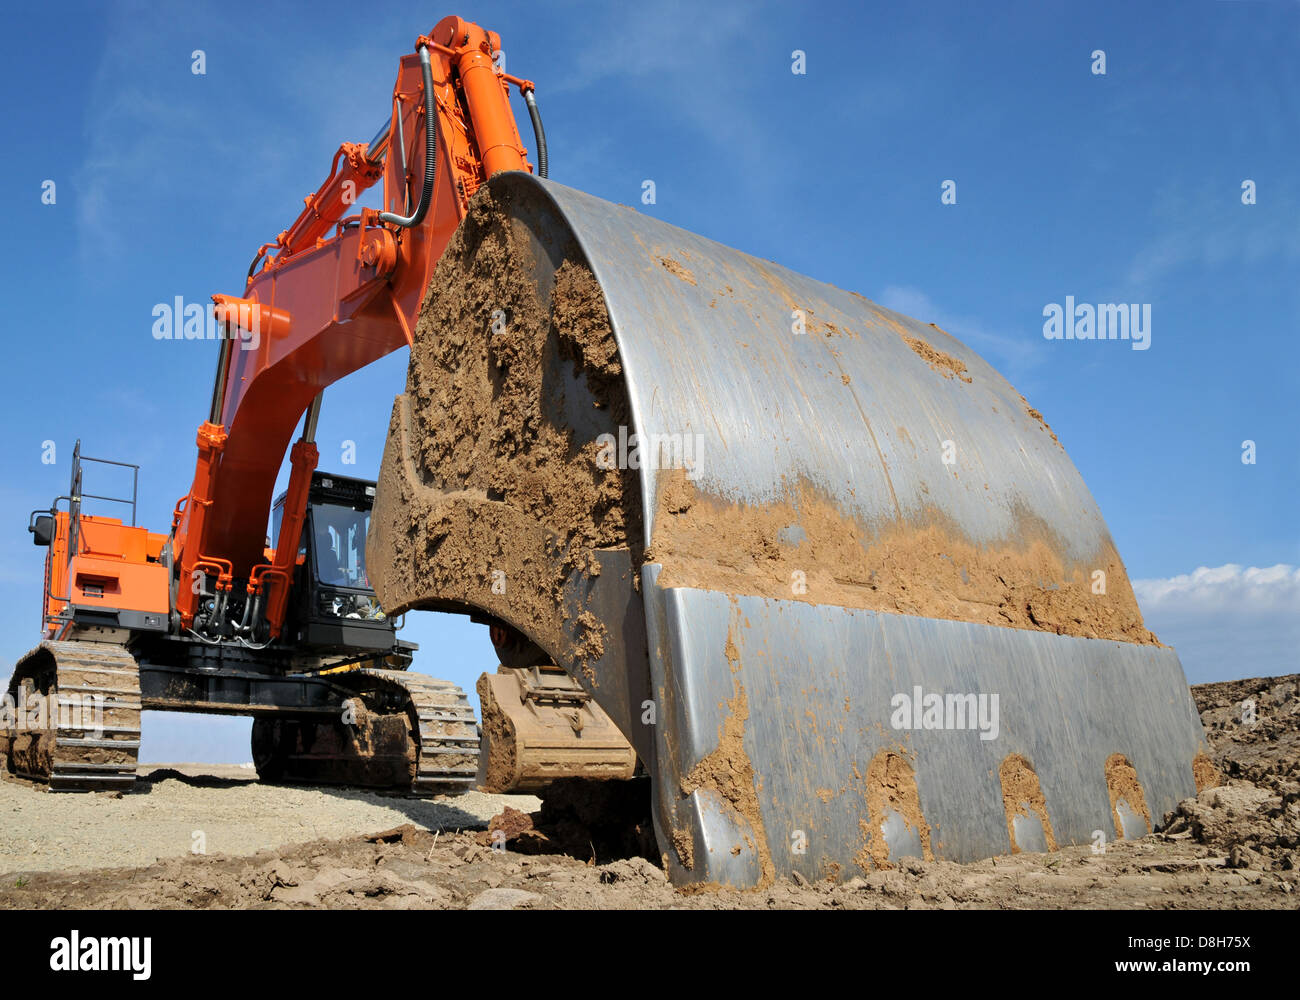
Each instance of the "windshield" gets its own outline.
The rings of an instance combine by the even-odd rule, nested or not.
[[[313,505],[312,518],[317,579],[323,584],[370,589],[365,563],[365,548],[370,512],[356,510],[350,507],[323,503]]]

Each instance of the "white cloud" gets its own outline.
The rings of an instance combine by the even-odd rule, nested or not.
[[[1216,567],[1199,567],[1193,572],[1164,579],[1140,579],[1132,584],[1147,624],[1164,642],[1176,648],[1191,683],[1300,672],[1300,568],[1284,564],[1267,567],[1244,567],[1235,563]]]
[[[1192,573],[1165,579],[1147,579],[1135,581],[1133,585],[1140,601],[1158,603],[1177,601],[1181,607],[1193,602],[1202,606],[1221,607],[1229,601],[1249,610],[1272,609],[1286,607],[1300,611],[1300,568],[1282,564],[1266,568],[1244,567],[1237,564],[1226,564],[1216,568],[1200,567]]]

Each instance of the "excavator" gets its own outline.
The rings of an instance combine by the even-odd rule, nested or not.
[[[87,492],[82,474],[105,460],[74,455],[69,492],[28,521],[34,542],[46,548],[41,644],[18,662],[9,684],[0,747],[9,772],[57,790],[126,790],[135,780],[141,709],[250,715],[253,759],[262,780],[364,785],[426,796],[475,788],[542,792],[562,778],[647,782],[656,844],[674,883],[757,887],[787,876],[840,879],[910,857],[970,859],[1144,835],[1206,774],[1202,730],[1176,653],[1145,629],[1123,565],[1091,493],[1039,412],[974,351],[935,326],[548,179],[548,152],[533,82],[502,71],[498,34],[447,16],[401,57],[388,116],[370,143],[342,143],[328,175],[290,227],[255,252],[242,294],[212,296],[221,337],[209,413],[198,429],[194,477],[163,534],[136,525],[135,499]],[[410,357],[376,481],[323,472],[314,438],[325,387],[402,347]],[[498,669],[479,678],[481,727],[460,688],[410,669],[415,648],[396,636],[402,615],[433,608],[486,623]],[[509,102],[517,90],[530,114],[536,163],[530,162]],[[86,500],[129,504],[130,519],[82,512]],[[359,193],[382,182],[382,208],[355,207]],[[288,488],[272,496],[287,453]]]

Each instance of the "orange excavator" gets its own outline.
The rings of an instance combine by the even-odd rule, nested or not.
[[[74,453],[70,491],[28,523],[37,545],[47,545],[43,626],[47,639],[18,663],[9,690],[13,718],[0,735],[10,771],[61,789],[121,789],[134,783],[141,709],[251,715],[253,758],[262,777],[385,786],[431,795],[473,786],[478,771],[478,731],[466,697],[455,685],[407,670],[414,647],[396,637],[395,622],[381,611],[365,571],[365,545],[375,483],[317,471],[316,424],[325,387],[413,341],[412,330],[434,267],[478,188],[499,171],[546,171],[546,147],[532,82],[498,70],[499,36],[456,17],[447,17],[401,59],[389,118],[370,143],[342,143],[325,180],[290,227],[256,252],[242,296],[214,295],[213,313],[222,335],[210,411],[197,433],[198,456],[192,485],[176,505],[168,535],[148,531],[122,519],[82,513],[86,499],[127,501],[83,490],[83,473],[103,462]],[[530,165],[509,103],[512,88],[522,93],[535,125],[538,166]],[[353,208],[360,194],[382,180],[384,210]],[[286,491],[272,503],[274,484],[287,450],[292,464]],[[490,634],[506,646],[512,633],[496,622]],[[271,514],[274,538],[264,535]]]
[[[402,57],[388,121],[369,144],[342,144],[327,178],[292,225],[256,253],[242,296],[214,296],[213,323],[224,333],[194,476],[166,535],[82,510],[91,460],[75,454],[70,492],[28,523],[36,543],[47,546],[43,642],[17,664],[3,707],[0,748],[11,772],[66,789],[125,789],[134,781],[142,708],[250,715],[254,761],[262,778],[387,786],[419,795],[466,788],[541,789],[560,778],[636,779],[599,789],[648,790],[656,844],[674,882],[763,886],[780,877],[839,878],[911,857],[965,859],[1144,835],[1213,769],[1178,656],[1148,631],[1101,511],[1044,417],[976,352],[931,324],[547,179],[547,149],[531,82],[500,71],[498,35],[450,16]],[[374,482],[317,471],[316,427],[322,389],[400,347],[410,347],[407,385],[393,406],[383,460]],[[488,625],[499,669],[480,678],[481,733],[462,690],[409,669],[414,649],[397,638],[394,617],[422,608],[459,612]],[[534,126],[536,166],[529,162],[508,99],[521,92]],[[383,210],[353,209],[358,193],[383,179]],[[288,489],[273,503],[274,482],[288,453]]]

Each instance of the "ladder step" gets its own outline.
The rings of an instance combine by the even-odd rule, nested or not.
[[[139,688],[124,688],[64,685],[59,688],[60,693],[67,692],[109,695],[122,695],[139,697],[140,693]]]
[[[476,782],[477,778],[468,778],[438,777],[440,778],[424,779],[413,785],[413,791],[417,791],[422,790],[417,786],[422,785],[426,788],[430,788],[434,786],[464,785],[471,788]]]
[[[113,676],[126,676],[138,679],[139,674],[138,670],[115,667],[105,667],[88,665],[80,663],[59,664],[58,673],[73,672],[73,671],[84,674],[101,674]]]
[[[136,765],[127,763],[103,763],[81,762],[61,762],[54,765],[55,776],[71,774],[73,770],[80,771],[98,771],[128,773],[134,777],[136,770]]]
[[[140,740],[124,740],[77,738],[61,738],[56,739],[56,747],[85,747],[128,750],[132,749],[139,750]]]
[[[109,785],[114,785],[125,788],[134,784],[135,777],[94,776],[90,775],[60,776],[56,775],[51,777],[48,786],[51,791],[65,791],[78,790],[87,783],[97,783]]]

